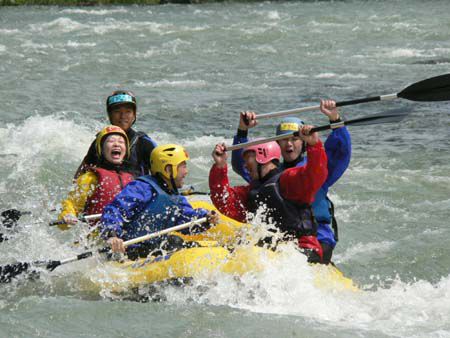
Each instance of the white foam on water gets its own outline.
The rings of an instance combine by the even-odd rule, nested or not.
[[[404,337],[413,336],[419,332],[434,332],[440,330],[448,330],[447,324],[450,319],[450,277],[446,277],[434,285],[426,281],[420,280],[408,284],[398,279],[393,281],[388,288],[380,288],[375,291],[365,291],[363,286],[359,292],[343,288],[337,284],[324,287],[315,283],[317,274],[316,268],[309,266],[304,256],[291,246],[287,246],[282,249],[282,257],[275,262],[261,257],[265,267],[262,272],[246,274],[240,278],[217,273],[213,281],[196,280],[193,285],[181,289],[169,287],[163,291],[169,303],[182,304],[189,300],[202,304],[233,307],[253,312],[280,315],[296,316],[344,329],[371,332],[380,332],[384,334]]]
[[[408,48],[397,48],[395,49],[389,50],[385,52],[385,56],[394,58],[409,57],[428,57],[437,56],[429,50],[425,51],[425,50],[416,49]]]
[[[67,46],[72,48],[89,47],[94,47],[98,44],[93,42],[92,43],[86,42],[83,43],[69,40],[66,45]]]
[[[396,244],[395,242],[391,241],[384,241],[380,242],[357,243],[348,248],[342,253],[337,254],[333,256],[334,260],[338,263],[342,263],[350,261],[354,258],[362,255],[366,255],[370,256],[376,253],[387,252],[391,250]]]
[[[35,115],[28,118],[19,125],[7,124],[6,127],[1,129],[2,137],[0,141],[3,147],[7,149],[10,153],[16,154],[14,170],[8,178],[14,178],[25,173],[32,176],[34,171],[39,170],[43,162],[49,159],[60,157],[72,159],[81,159],[94,135],[93,131],[74,122],[65,118],[65,113],[43,116]]]
[[[150,87],[148,88],[156,87],[160,88],[159,87],[163,88],[166,87],[171,88],[169,87],[188,88],[200,88],[208,86],[208,82],[204,80],[179,80],[175,81],[165,80],[160,80],[162,81],[149,82],[145,82],[139,81],[135,82],[135,86],[140,87]]]
[[[0,29],[0,34],[5,35],[13,35],[21,32],[19,31],[21,30],[15,29]]]
[[[368,76],[364,74],[357,74],[347,73],[343,74],[327,73],[322,73],[314,76],[315,78],[322,79],[330,78],[347,79],[366,79]]]
[[[258,11],[253,11],[252,14],[255,14],[261,17],[263,17],[263,19],[266,19],[276,21],[281,19],[281,17],[279,11],[275,10],[256,10]]]
[[[276,72],[274,75],[278,77],[296,78],[307,78],[308,76],[304,74],[300,74],[290,71],[286,72]]]
[[[36,24],[30,24],[31,32],[43,32],[54,31],[66,33],[73,32],[89,27],[85,24],[82,24],[75,20],[66,17],[62,17],[52,21],[44,23]]]
[[[99,10],[95,10],[75,9],[65,9],[61,11],[61,13],[72,14],[83,14],[101,16],[118,13],[128,13],[128,10],[124,8],[118,8],[116,9],[110,9],[106,10],[106,9]]]
[[[166,34],[173,29],[173,25],[147,21],[143,22],[136,22],[125,20],[110,19],[104,22],[98,23],[93,27],[91,27],[94,33],[98,34],[103,35],[117,31],[127,32],[126,31],[134,32],[138,31],[154,33],[160,35]]]
[[[270,53],[274,54],[278,53],[277,49],[273,47],[270,45],[261,45],[255,48],[258,51],[265,53]]]

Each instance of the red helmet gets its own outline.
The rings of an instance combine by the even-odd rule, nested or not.
[[[281,151],[279,146],[277,142],[273,141],[265,143],[251,146],[244,149],[243,154],[249,151],[254,151],[256,155],[256,162],[260,164],[265,164],[273,160],[280,160],[281,155]]]

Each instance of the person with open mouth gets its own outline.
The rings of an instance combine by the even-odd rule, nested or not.
[[[75,188],[69,193],[68,198],[62,202],[62,210],[59,216],[59,220],[64,220],[65,223],[57,225],[64,230],[70,228],[70,226],[77,223],[82,214],[87,215],[98,214],[102,213],[105,206],[110,203],[119,192],[130,182],[135,178],[130,172],[128,161],[130,155],[128,135],[120,127],[111,125],[102,129],[98,134],[95,143],[95,147],[97,155],[100,160],[97,166],[91,166],[82,174],[76,180]]]

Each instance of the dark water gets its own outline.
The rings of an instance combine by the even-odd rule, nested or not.
[[[375,1],[230,3],[186,6],[61,8],[55,7],[0,8],[1,127],[0,132],[0,210],[13,207],[34,212],[32,217],[24,217],[14,239],[0,246],[0,262],[68,257],[78,251],[69,244],[81,234],[81,229],[63,233],[45,225],[57,216],[51,211],[70,189],[71,178],[95,134],[107,121],[103,102],[112,90],[125,87],[138,95],[138,129],[146,131],[159,143],[176,142],[185,145],[192,155],[189,182],[199,190],[207,190],[207,174],[211,164],[210,153],[217,142],[231,142],[241,110],[253,109],[261,113],[317,104],[320,98],[346,99],[396,93],[415,81],[450,72],[449,16],[450,4],[446,1]],[[341,110],[347,119],[399,108],[414,110],[401,124],[352,127],[353,155],[350,167],[331,191],[341,231],[335,261],[343,272],[366,290],[360,293],[330,292],[313,287],[310,270],[299,256],[292,254],[283,265],[270,266],[260,276],[246,276],[239,283],[228,276],[220,276],[204,290],[199,284],[183,289],[169,287],[162,290],[165,302],[143,304],[115,298],[95,286],[96,260],[79,262],[44,275],[36,282],[22,281],[0,287],[0,337],[90,337],[330,337],[450,337],[449,219],[450,213],[450,107],[448,102],[418,103],[402,100],[353,106]],[[251,135],[271,136],[277,120],[263,120]],[[300,115],[313,124],[326,124],[326,118],[317,111]]]

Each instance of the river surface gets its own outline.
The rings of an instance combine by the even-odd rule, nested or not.
[[[60,7],[0,7],[0,120],[0,209],[16,208],[33,214],[22,218],[12,239],[0,245],[0,263],[67,258],[81,251],[70,244],[84,231],[78,228],[64,232],[47,226],[57,215],[53,210],[71,188],[71,179],[96,132],[106,124],[105,99],[114,89],[125,88],[134,91],[138,98],[137,129],[145,131],[159,144],[173,142],[185,145],[191,155],[189,183],[199,191],[207,191],[207,175],[212,162],[210,154],[216,142],[230,143],[237,127],[239,111],[251,109],[263,113],[317,104],[320,97],[340,100],[396,93],[414,82],[450,71],[450,1],[393,0],[375,1],[224,3],[219,4],[64,8]],[[300,254],[291,254],[282,263],[269,266],[265,272],[237,280],[218,275],[214,280],[183,288],[171,287],[161,288],[162,300],[142,303],[122,298],[95,286],[91,272],[99,268],[95,258],[64,266],[33,281],[22,279],[0,286],[0,337],[446,337],[450,337],[450,104],[446,102],[419,103],[400,99],[392,101],[349,106],[341,110],[346,119],[402,108],[414,111],[403,122],[350,128],[353,145],[352,161],[348,170],[329,192],[335,203],[340,235],[334,258],[335,264],[363,290],[359,293],[322,290],[311,285],[311,271]],[[277,119],[266,119],[250,132],[253,137],[272,136]],[[299,115],[311,124],[327,124],[326,118],[318,110]],[[231,176],[234,184],[244,183],[236,174]]]

